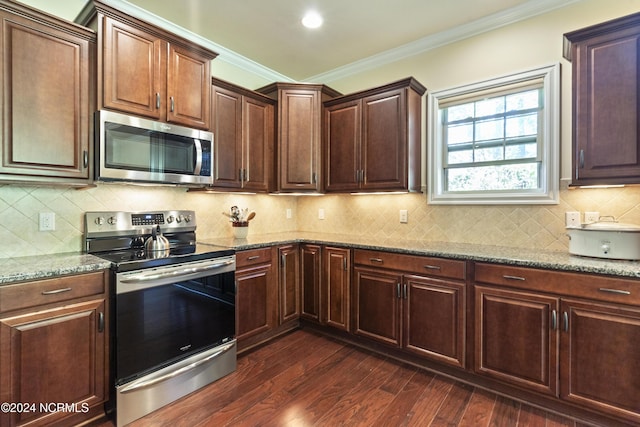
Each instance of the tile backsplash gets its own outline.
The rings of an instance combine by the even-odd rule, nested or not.
[[[319,197],[306,197],[188,192],[184,188],[111,184],[99,184],[94,188],[80,190],[68,188],[9,185],[0,185],[0,257],[7,257],[81,251],[84,226],[84,212],[102,210],[144,211],[158,209],[195,209],[198,219],[198,239],[232,236],[232,230],[222,213],[234,205],[248,208],[258,213],[249,228],[252,234],[299,231],[363,235],[385,238],[406,238],[433,241],[443,241],[564,250],[569,246],[564,227],[565,211],[598,211],[602,215],[611,215],[623,222],[640,224],[640,187],[568,190],[566,186],[561,190],[560,205],[448,206],[427,205],[425,194],[383,195],[326,195]],[[39,212],[55,212],[55,231],[38,231]],[[408,210],[408,224],[399,223],[399,209]],[[291,208],[292,218],[286,219],[286,210]],[[324,219],[319,219],[319,209],[324,210]]]

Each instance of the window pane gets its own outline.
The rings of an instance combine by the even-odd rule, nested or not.
[[[505,150],[505,159],[511,160],[512,159],[516,159],[537,158],[537,143],[527,143],[529,144],[508,145]]]
[[[459,105],[448,108],[448,122],[460,120],[470,118],[474,116],[474,106],[473,102],[468,104]]]
[[[472,148],[467,150],[451,151],[448,154],[448,164],[473,163],[473,152]]]
[[[537,135],[538,113],[532,113],[524,115],[520,115],[507,118],[506,123],[506,136],[507,138],[524,136]]]
[[[475,140],[478,141],[500,139],[504,137],[504,119],[500,118],[498,119],[481,121],[476,123],[476,133]]]
[[[506,96],[506,105],[507,103],[506,111],[523,110],[527,109],[538,108],[539,104],[539,95],[540,89],[530,90],[531,91],[522,92]]]
[[[504,97],[499,97],[495,98],[492,98],[476,102],[476,117],[480,117],[493,115],[503,113],[504,111],[505,102]]]
[[[460,125],[452,125],[447,128],[447,145],[454,145],[460,143],[469,142],[473,141],[473,124],[462,124]]]
[[[538,162],[534,163],[477,167],[447,169],[447,191],[454,192],[527,189],[534,189],[538,188],[539,177],[538,176]]]
[[[503,149],[502,145],[497,147],[492,147],[476,149],[475,154],[475,163],[479,162],[496,161],[503,159]]]

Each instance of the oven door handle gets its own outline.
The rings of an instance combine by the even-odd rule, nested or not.
[[[172,378],[194,369],[222,355],[232,349],[235,345],[235,341],[221,347],[215,352],[197,361],[160,376],[149,378],[147,377],[134,381],[120,389],[119,388],[119,393],[129,393],[152,386],[158,383],[166,381]]]
[[[235,260],[226,260],[228,261],[213,264],[202,267],[181,268],[176,270],[169,271],[158,273],[142,273],[123,278],[119,281],[123,283],[139,283],[155,281],[170,278],[187,278],[205,272],[221,268],[235,263]]]

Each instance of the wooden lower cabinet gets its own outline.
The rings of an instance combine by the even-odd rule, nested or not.
[[[4,302],[15,301],[12,307],[23,305],[29,308],[0,313],[0,401],[23,406],[0,414],[0,426],[13,426],[74,425],[104,413],[102,403],[108,399],[108,328],[106,286],[104,276],[102,272],[1,287],[0,296]],[[53,304],[45,301],[50,296],[52,300],[65,299]],[[65,295],[81,294],[76,298],[70,298]]]
[[[579,405],[613,415],[621,416],[640,424],[640,308],[626,307],[580,300],[566,299],[561,302],[562,318],[562,332],[560,357],[561,377],[561,398]]]
[[[277,248],[279,261],[278,277],[279,285],[279,322],[282,324],[288,321],[298,319],[300,315],[300,296],[299,283],[300,273],[299,250],[298,244],[292,244],[283,246]]]
[[[559,299],[552,297],[525,292],[479,286],[475,287],[475,307],[476,311],[475,332],[475,372],[551,395],[557,396],[557,366],[558,344],[557,316],[559,308]],[[556,323],[552,324],[555,315]]]
[[[301,313],[301,317],[316,323],[320,323],[321,309],[320,286],[322,278],[321,270],[322,266],[322,246],[313,244],[301,244],[300,249],[300,265]]]
[[[351,250],[347,248],[330,247],[328,246],[323,248],[322,255],[322,262],[324,263],[322,284],[321,289],[321,322],[331,327],[346,331],[350,331],[351,318],[350,314],[351,290]]]
[[[457,367],[465,368],[465,340],[466,336],[465,319],[465,282],[410,273],[422,269],[429,270],[436,274],[443,274],[464,277],[464,263],[452,266],[449,260],[445,260],[381,253],[357,251],[356,262],[369,262],[383,265],[389,268],[378,268],[356,264],[354,268],[354,334],[362,336],[413,353],[419,356]]]
[[[240,350],[243,345],[243,341],[256,335],[268,332],[276,326],[278,317],[277,308],[277,284],[271,248],[255,249],[236,253],[236,262],[237,266],[236,275],[236,336]]]

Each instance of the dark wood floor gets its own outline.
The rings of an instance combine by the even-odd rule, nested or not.
[[[304,330],[298,330],[239,358],[236,372],[131,424],[130,427],[153,426],[189,427],[220,426],[440,426],[562,426],[583,427],[580,423],[416,368]],[[115,425],[109,422],[98,422],[92,426],[109,427]]]

